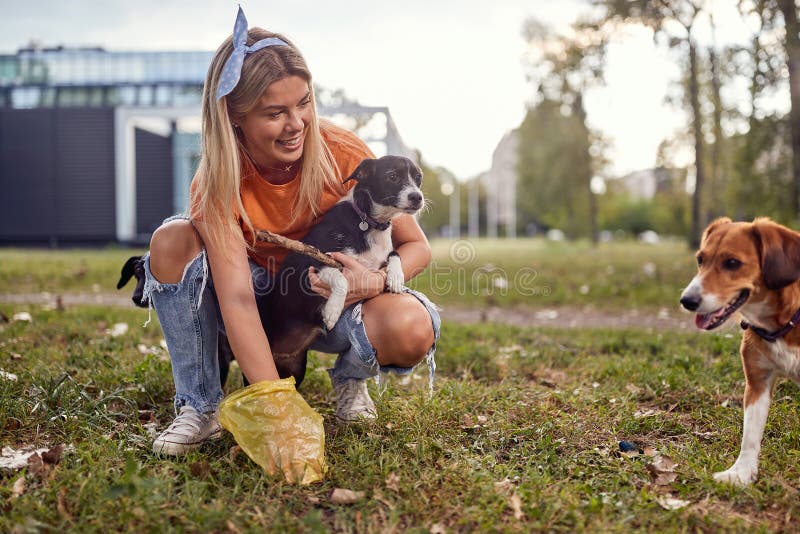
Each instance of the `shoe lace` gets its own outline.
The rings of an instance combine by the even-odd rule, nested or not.
[[[194,409],[188,406],[183,406],[179,413],[165,432],[183,435],[192,435],[199,432],[205,422],[205,417]]]

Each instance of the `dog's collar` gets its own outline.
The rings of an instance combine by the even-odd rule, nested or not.
[[[366,232],[371,228],[383,231],[387,229],[391,226],[391,221],[379,222],[358,207],[354,198],[351,204],[353,209],[361,220],[358,226],[360,230]]]
[[[743,330],[749,329],[767,342],[774,342],[785,335],[798,324],[800,324],[800,309],[798,309],[789,321],[788,323],[778,330],[773,332],[770,332],[764,329],[753,325],[743,320],[741,321],[740,325]]]

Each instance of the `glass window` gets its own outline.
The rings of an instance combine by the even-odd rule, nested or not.
[[[140,106],[149,106],[153,105],[153,87],[145,85],[139,87],[138,98],[137,104]]]
[[[11,93],[12,107],[21,109],[28,108],[33,108],[38,106],[41,92],[39,87],[20,87],[12,89]]]
[[[159,85],[156,87],[155,98],[155,106],[168,106],[172,104],[172,87],[167,85]]]

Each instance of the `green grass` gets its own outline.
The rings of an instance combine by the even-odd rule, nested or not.
[[[352,426],[334,425],[330,383],[322,369],[331,364],[331,356],[314,354],[301,393],[326,419],[329,474],[323,483],[300,488],[268,476],[242,454],[231,458],[231,436],[177,460],[153,457],[145,424],[154,420],[160,429],[170,422],[172,389],[169,364],[162,351],[142,356],[136,345],[157,346],[161,337],[157,322],[143,329],[146,311],[82,306],[59,311],[24,305],[0,305],[7,315],[28,309],[34,320],[0,326],[0,369],[19,375],[17,382],[0,379],[0,446],[71,444],[75,449],[47,472],[35,475],[24,470],[0,473],[0,531],[200,531],[204,532],[287,531],[320,532],[431,531],[694,532],[794,530],[800,517],[800,393],[794,384],[779,385],[766,430],[759,482],[742,491],[713,483],[711,473],[728,467],[739,452],[743,379],[737,355],[738,334],[691,334],[614,330],[534,330],[493,325],[465,326],[445,323],[439,348],[435,396],[428,400],[424,369],[406,386],[392,379],[379,403],[376,423]],[[654,486],[646,468],[649,457],[622,458],[616,451],[623,438],[654,448],[677,461],[678,479],[667,487]],[[333,505],[329,494],[337,487],[366,492],[364,499],[352,505]],[[656,501],[665,492],[693,503],[681,510],[665,511]],[[103,332],[116,321],[130,324],[129,333],[112,339]],[[23,495],[12,499],[12,486],[23,475],[27,481]],[[519,498],[521,517],[515,517],[511,497]],[[652,416],[636,418],[636,410],[653,410]],[[240,376],[233,375],[229,391]]]
[[[541,307],[563,305],[592,305],[606,308],[676,306],[677,297],[695,271],[693,256],[683,242],[666,242],[653,246],[630,242],[605,243],[593,248],[589,243],[554,243],[539,239],[520,239],[513,241],[477,239],[456,241],[434,240],[432,244],[434,258],[430,268],[410,282],[410,287],[423,291],[439,304],[483,307],[488,305]],[[113,248],[105,250],[35,251],[0,248],[0,293],[67,292],[114,292],[121,267],[127,258],[143,251]]]

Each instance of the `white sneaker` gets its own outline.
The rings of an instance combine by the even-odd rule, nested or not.
[[[217,439],[222,436],[222,429],[218,422],[216,412],[202,414],[190,406],[186,405],[181,408],[179,413],[168,428],[155,438],[152,448],[153,453],[167,455],[180,455],[199,446],[205,441]]]
[[[358,380],[353,379],[338,381],[332,380],[334,392],[336,397],[336,417],[343,421],[371,420],[377,418],[377,410],[368,392],[366,380]]]

